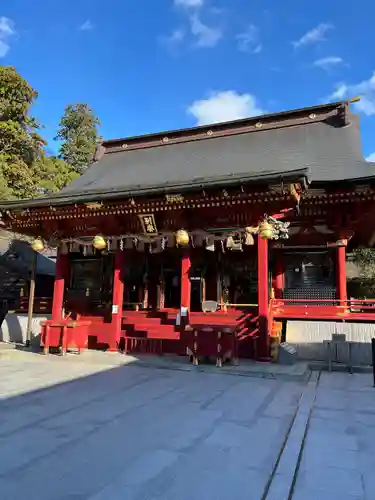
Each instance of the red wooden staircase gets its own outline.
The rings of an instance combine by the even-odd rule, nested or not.
[[[186,349],[193,341],[190,334],[181,326],[176,326],[177,310],[152,311],[124,311],[122,323],[123,340],[122,345],[125,352],[142,353],[186,354]],[[213,327],[217,330],[232,330],[238,356],[244,358],[252,358],[256,356],[256,343],[258,332],[258,322],[257,309],[249,311],[231,310],[225,312],[219,311],[214,313],[192,312],[189,317],[189,331],[198,332],[202,342],[212,343],[206,330]],[[207,346],[207,353],[216,349],[216,343],[215,347]]]
[[[125,311],[123,316],[122,325],[123,336],[125,343],[124,348],[125,352],[134,352],[167,353],[180,354],[180,330],[175,326],[175,322],[168,320],[168,315],[162,312],[136,311]]]

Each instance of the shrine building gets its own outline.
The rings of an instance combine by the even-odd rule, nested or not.
[[[201,356],[216,356],[220,365],[227,358],[246,358],[269,359],[271,339],[280,335],[277,324],[288,319],[310,319],[371,321],[374,313],[353,309],[347,296],[346,249],[375,244],[375,164],[365,161],[362,151],[358,116],[350,111],[350,101],[345,101],[205,126],[105,141],[97,150],[94,161],[80,178],[57,194],[42,198],[0,204],[2,219],[8,229],[35,238],[34,249],[42,252],[45,244],[58,246],[53,297],[51,305],[52,319],[42,324],[42,344],[47,352],[50,347],[99,347],[126,352],[152,352],[191,355],[196,363]]]

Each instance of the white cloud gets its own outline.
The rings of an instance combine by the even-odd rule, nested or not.
[[[217,27],[211,27],[203,23],[197,15],[191,16],[191,31],[192,35],[196,38],[196,46],[203,48],[210,48],[215,47],[223,35],[221,29]]]
[[[186,39],[188,38],[192,39],[195,46],[201,48],[211,48],[215,47],[224,34],[219,26],[211,26],[203,22],[200,15],[200,9],[205,5],[205,0],[174,0],[174,5],[185,9],[184,13],[189,23],[189,30],[176,29],[168,36],[159,37],[159,41],[160,41],[171,48],[176,46]],[[209,13],[213,9],[209,9]]]
[[[315,66],[325,70],[327,71],[333,67],[340,65],[344,63],[343,59],[341,57],[333,56],[327,56],[327,57],[319,59],[313,62]]]
[[[336,88],[332,94],[328,96],[328,100],[333,101],[343,100],[349,98],[356,96],[360,96],[360,101],[355,103],[354,106],[357,111],[369,116],[375,115],[375,70],[369,79],[367,79],[355,84],[340,83],[336,85]]]
[[[174,0],[174,3],[176,6],[188,8],[198,8],[203,6],[204,0]]]
[[[194,102],[188,107],[187,112],[195,118],[197,125],[202,125],[239,119],[264,114],[265,111],[257,104],[255,96],[251,94],[241,94],[232,90],[220,91],[214,92],[206,99],[198,100]]]
[[[303,46],[320,42],[326,40],[326,33],[330,30],[334,28],[332,24],[326,23],[322,23],[317,26],[311,30],[307,32],[297,41],[293,42],[293,44],[296,49]]]
[[[178,45],[184,41],[186,34],[185,30],[178,28],[180,29],[176,29],[169,35],[160,37],[159,40],[162,44],[166,45],[169,49],[175,49]]]
[[[79,29],[82,31],[91,31],[94,27],[91,21],[91,20],[88,19],[81,25]]]
[[[8,52],[10,48],[10,40],[13,35],[16,35],[15,26],[14,22],[10,19],[6,17],[2,16],[0,19],[0,57],[4,57]]]
[[[10,36],[14,34],[15,34],[14,26],[14,22],[10,19],[3,16],[4,17],[0,17],[0,36]]]
[[[370,162],[375,162],[375,152],[371,154],[365,159]]]
[[[8,44],[0,39],[0,58],[5,57],[8,52],[10,48]]]
[[[341,83],[337,85],[336,84],[336,89],[328,98],[328,100],[333,101],[338,101],[343,100],[346,96],[349,90],[346,84],[345,83]]]
[[[259,40],[259,30],[254,24],[250,24],[246,31],[237,35],[236,37],[238,44],[238,49],[243,52],[258,53],[262,51],[262,46]]]
[[[373,94],[371,97],[361,96],[361,100],[358,102],[354,104],[355,108],[360,112],[368,116],[374,116],[375,114],[375,97]]]

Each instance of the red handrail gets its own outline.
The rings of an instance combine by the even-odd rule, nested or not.
[[[297,312],[302,310],[319,311],[324,312],[324,309],[332,311],[332,307],[338,311],[343,310],[354,314],[367,313],[375,313],[375,299],[347,299],[345,300],[339,299],[276,299],[270,299],[270,317],[275,316],[275,311],[280,310]]]
[[[368,303],[375,304],[375,299],[344,299],[346,300],[329,298],[321,299],[282,299],[284,298],[277,299],[275,298],[270,300],[270,302],[277,303],[309,303],[307,302],[316,303],[325,303],[330,302],[335,303],[354,304],[352,303],[364,304]]]

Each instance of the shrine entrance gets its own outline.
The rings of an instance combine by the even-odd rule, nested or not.
[[[130,310],[143,307],[144,297],[144,285],[146,265],[146,261],[143,254],[137,254],[135,253],[129,257],[131,265],[126,265],[126,261],[123,271],[124,275],[124,296],[123,309],[130,309]]]
[[[222,302],[232,304],[257,304],[258,300],[257,258],[255,249],[253,247],[243,252],[228,252],[221,256],[219,265],[220,273],[220,293]]]
[[[172,260],[167,259],[167,260],[163,266],[163,273],[162,273],[164,284],[164,308],[170,308],[177,309],[180,307],[181,289],[181,271],[180,269],[181,265],[180,261]],[[160,308],[162,308],[162,304],[160,304]]]
[[[166,250],[162,253],[156,253],[150,254],[146,257],[146,261],[144,277],[144,287],[147,292],[147,298],[144,307],[148,309],[156,310],[168,308],[177,310],[180,306],[181,288],[181,262],[179,253],[172,249]]]

